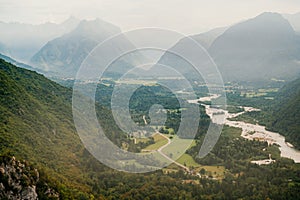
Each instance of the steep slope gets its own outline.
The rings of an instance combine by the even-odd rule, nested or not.
[[[209,49],[210,54],[214,59],[218,66],[224,79],[228,81],[247,81],[270,80],[271,78],[286,79],[297,77],[300,72],[300,66],[298,62],[300,59],[300,39],[295,33],[290,24],[280,14],[274,13],[264,13],[254,18],[243,22],[242,22],[231,27],[215,40]]]
[[[57,183],[60,193],[64,198],[77,199],[78,192],[90,192],[91,187],[88,183],[90,182],[89,173],[95,173],[90,167],[99,172],[103,171],[106,168],[93,158],[84,148],[74,128],[72,115],[71,100],[72,90],[61,86],[32,71],[16,67],[0,59],[0,155],[5,154],[10,154],[14,155],[19,159],[25,159],[32,163],[36,166],[43,169],[54,183]],[[102,111],[99,120],[105,121],[110,132],[114,132],[120,143],[122,142],[119,131],[115,129],[110,112],[104,109],[98,108]],[[116,138],[110,137],[115,142]]]
[[[48,23],[37,25],[26,24],[20,23],[8,23],[0,22],[0,41],[6,45],[10,50],[11,54],[10,55],[15,59],[19,60],[23,62],[28,62],[33,55],[44,45],[49,41],[64,34],[69,32],[75,28],[78,24],[79,20],[73,17],[71,17],[60,24]],[[7,55],[6,53],[2,52],[2,53]]]
[[[205,49],[208,50],[211,45],[215,39],[223,33],[226,29],[227,28],[223,27],[221,28],[217,28],[200,34],[189,36],[190,38],[183,38],[177,42],[174,46],[169,49],[172,53],[172,51],[176,51],[183,52],[190,48],[191,43],[190,39],[191,38],[197,42],[199,44]],[[188,76],[195,78],[193,75],[198,74],[192,70],[194,70],[192,66],[177,56],[176,56],[171,53],[167,52],[159,59],[158,63],[163,65],[170,66],[174,68],[179,72]],[[166,71],[168,72],[165,72],[166,76],[170,75],[170,71]],[[158,73],[164,73],[164,71],[158,69]]]
[[[50,81],[37,73],[23,69],[14,67],[0,59],[0,74],[1,78],[0,99],[1,118],[0,122],[1,152],[11,151],[16,155],[29,160],[33,162],[46,163],[53,166],[53,169],[60,166],[56,164],[63,160],[67,163],[71,163],[78,159],[72,153],[77,151],[75,146],[80,144],[79,140],[75,133],[72,122],[71,109],[69,101],[71,97],[69,90]],[[70,170],[66,168],[62,168],[58,170],[66,170],[65,173],[70,175]],[[57,155],[66,155],[65,158]],[[79,170],[75,166],[73,170]]]
[[[280,14],[272,13],[264,13],[256,17],[234,25],[226,29],[219,29],[203,34],[190,36],[207,48],[210,55],[215,61],[222,76],[225,81],[253,82],[262,81],[268,81],[273,78],[289,80],[297,77],[300,72],[300,37],[296,35],[290,24]],[[166,53],[161,58],[159,63],[175,67],[178,71],[182,72],[188,76],[193,77],[195,73],[190,65],[172,54]],[[185,37],[169,50],[181,50],[188,49]]]
[[[209,48],[216,38],[217,38],[225,32],[228,27],[219,27],[221,28],[216,28],[211,30],[207,32],[196,35],[189,36],[191,37],[202,45],[205,49],[209,49]]]
[[[289,83],[285,86],[279,91],[271,112],[272,114],[272,118],[271,122],[268,126],[269,129],[277,131],[286,136],[286,140],[291,143],[297,148],[300,149],[300,123],[299,125],[300,119],[300,103],[299,105],[300,99],[300,79],[298,79]]]
[[[58,194],[60,199],[172,199],[223,199],[227,197],[231,199],[239,199],[243,198],[254,199],[275,199],[279,196],[284,196],[290,199],[299,199],[299,171],[298,166],[280,159],[276,164],[264,167],[249,164],[250,152],[255,156],[257,152],[268,153],[261,150],[268,144],[261,144],[257,141],[252,142],[240,139],[234,139],[241,131],[229,129],[223,134],[215,152],[225,160],[232,157],[237,158],[229,161],[224,180],[217,181],[206,178],[201,179],[181,171],[176,172],[174,165],[168,175],[160,171],[144,174],[130,174],[108,169],[95,160],[82,146],[72,124],[71,107],[70,99],[71,91],[57,84],[34,72],[18,68],[0,59],[0,154],[14,154],[18,160],[28,160],[43,170],[39,170],[39,179],[46,176],[54,186],[54,190],[48,190],[47,185],[37,185],[37,193],[44,191],[38,199],[57,199]],[[22,192],[22,188],[19,188],[19,179],[21,175],[21,184],[24,190],[28,192],[28,184],[33,186],[36,182],[37,175],[35,170],[21,168],[23,172],[17,171],[19,167],[14,167],[13,160],[3,160],[0,155],[0,183],[7,183],[4,188],[0,186],[0,198],[12,189],[16,193]],[[112,122],[112,117],[108,112],[99,116],[99,120],[106,123],[106,128],[110,128],[109,133],[118,134]],[[17,165],[25,163],[16,161]],[[219,168],[224,168],[218,165],[213,167]],[[233,176],[239,172],[240,176]],[[209,173],[204,172],[208,177]],[[254,188],[249,192],[250,187]],[[231,183],[236,180],[236,184]],[[17,187],[9,187],[13,185]]]
[[[0,156],[0,199],[25,199],[29,200],[46,199],[59,199],[60,195],[56,191],[55,189],[48,186],[53,184],[47,177],[44,173],[40,173],[35,167],[31,165],[25,160],[21,161],[12,156]]]
[[[82,62],[90,52],[93,48],[101,42],[113,35],[117,34],[121,32],[119,28],[111,24],[106,22],[98,19],[92,21],[88,21],[84,20],[71,32],[53,40],[49,42],[36,54],[32,57],[31,61],[31,65],[36,67],[45,71],[57,73],[61,77],[74,78]],[[132,45],[124,36],[123,41],[119,41],[119,43],[113,44],[113,48],[122,48],[122,45]],[[129,67],[129,63],[133,63],[136,61],[134,59],[130,59],[125,61],[121,61],[115,64],[123,67],[124,68]]]
[[[181,57],[183,55],[175,55],[179,52],[183,52],[187,53],[188,51],[190,56],[196,54],[190,49],[195,49],[195,46],[199,47],[200,51],[201,51],[200,55],[194,55],[196,56],[205,58],[202,60],[205,65],[212,62],[208,62],[209,56],[208,58],[207,50],[211,45],[216,38],[223,33],[227,29],[224,27],[220,27],[222,28],[217,28],[200,34],[188,36],[181,39],[173,46],[161,56],[157,63],[155,67],[155,71],[156,73],[166,77],[174,77],[178,76],[178,73],[188,78],[197,82],[203,82],[203,77],[200,77],[198,71],[196,71],[193,65],[186,60]],[[163,70],[162,66],[168,66],[175,70],[164,69]],[[178,52],[175,54],[171,53],[173,52]],[[183,53],[178,53],[181,54]]]
[[[47,73],[41,70],[37,70],[37,69],[32,67],[28,65],[17,61],[6,55],[0,53],[0,59],[2,59],[7,62],[12,64],[18,67],[26,69],[33,71],[38,71],[36,72],[44,74]]]
[[[297,33],[299,36],[300,32],[300,11],[299,13],[291,14],[283,14],[283,18],[284,16],[290,23],[294,29]]]

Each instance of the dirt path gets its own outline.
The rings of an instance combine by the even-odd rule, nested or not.
[[[168,140],[168,143],[164,145],[157,150],[161,155],[173,163],[180,167],[184,169],[185,171],[190,172],[190,169],[187,167],[179,163],[168,156],[164,153],[162,151],[164,148],[168,146],[171,142],[170,138],[166,136],[165,135],[158,132],[157,133],[157,134],[161,134],[160,135]]]
[[[168,141],[167,144],[164,145],[160,147],[157,151],[159,153],[165,158],[175,164],[181,168],[183,168],[185,171],[190,172],[190,169],[187,167],[179,163],[168,156],[164,153],[163,152],[162,150],[167,147],[167,146],[171,144],[171,142],[170,138],[159,132],[156,132],[156,134],[158,134],[165,138]],[[146,126],[148,124],[146,120],[145,115],[143,115],[143,119]]]
[[[145,115],[143,115],[143,119],[146,126],[148,124],[146,120]]]

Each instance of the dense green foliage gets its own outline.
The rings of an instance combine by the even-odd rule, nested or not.
[[[72,121],[71,102],[72,91],[53,82],[34,72],[19,68],[0,60],[0,154],[13,154],[19,159],[25,159],[40,170],[41,184],[46,182],[59,193],[62,199],[265,199],[269,198],[274,199],[299,199],[299,164],[293,164],[289,159],[278,159],[278,148],[273,146],[267,147],[267,151],[261,151],[266,147],[265,143],[247,141],[238,137],[240,133],[238,129],[225,128],[221,138],[211,154],[206,158],[197,160],[196,156],[203,139],[203,134],[200,134],[196,147],[188,151],[199,163],[215,165],[224,165],[226,169],[223,181],[186,174],[180,169],[164,174],[162,170],[145,174],[129,174],[109,169],[94,159],[83,146],[76,132]],[[98,106],[99,121],[103,124],[113,142],[119,145],[126,142],[130,146],[130,142],[114,124],[110,111],[106,108]],[[249,163],[250,158],[264,158],[270,152],[278,162],[268,166],[259,166]],[[202,126],[206,126],[208,118]],[[38,186],[43,189],[44,185]]]
[[[84,154],[84,149],[75,131],[72,120],[71,103],[70,105],[71,95],[71,91],[57,84],[34,72],[14,67],[0,59],[0,107],[1,111],[0,126],[0,150],[1,154],[9,152],[18,158],[27,160],[42,169],[57,181],[62,182],[70,188],[77,188],[83,191],[89,191],[85,185],[84,169],[81,165],[83,161],[80,157]],[[74,192],[69,191],[66,195],[69,195]],[[79,175],[74,177],[74,173]]]
[[[149,111],[153,105],[157,104],[162,106],[166,113],[162,114],[168,116],[165,123],[165,127],[172,128],[176,134],[181,122],[181,110],[186,108],[186,102],[182,99],[176,97],[174,93],[164,86],[154,84],[156,85],[143,86],[139,87],[131,96],[129,104],[129,108],[132,120],[138,124],[145,125],[143,118],[144,115],[148,124],[152,122],[149,115]],[[99,84],[97,90],[96,95],[96,99],[98,103],[110,109],[111,98],[115,83],[110,81],[105,83],[110,86],[103,84]],[[209,117],[205,112],[205,108],[202,106],[199,107],[200,115],[199,128],[197,137],[202,134],[206,133],[210,121]],[[188,137],[188,130],[187,133],[180,136],[184,137]],[[196,105],[188,105],[191,106],[198,106]]]
[[[298,79],[287,83],[277,92],[268,92],[267,95],[259,96],[248,98],[240,94],[242,92],[238,90],[233,93],[228,93],[227,96],[230,104],[235,105],[251,106],[257,108],[259,108],[263,111],[257,112],[248,112],[231,120],[241,120],[250,123],[258,123],[267,127],[270,131],[278,132],[286,137],[286,141],[290,142],[298,149],[300,149],[300,123],[299,125],[300,117],[300,103],[300,79]],[[271,97],[271,99],[265,98],[267,97]]]
[[[300,79],[295,80],[289,83],[281,89],[278,93],[273,106],[272,107],[271,114],[272,118],[271,123],[267,124],[267,127],[271,130],[277,131],[285,136],[286,140],[294,144],[296,148],[300,149]]]

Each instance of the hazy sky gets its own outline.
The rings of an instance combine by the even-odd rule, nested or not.
[[[31,23],[37,24],[49,21],[54,22],[61,22],[71,15],[80,18],[87,18],[89,19],[98,17],[115,24],[126,30],[142,27],[159,27],[171,29],[187,34],[198,33],[215,27],[228,25],[257,15],[262,12],[269,11],[284,13],[293,13],[300,12],[300,0],[25,0],[0,0],[0,21],[9,22],[14,22],[12,21]]]

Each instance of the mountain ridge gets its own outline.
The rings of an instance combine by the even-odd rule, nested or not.
[[[291,78],[296,78],[298,73],[300,73],[300,65],[294,62],[294,60],[300,60],[300,38],[295,33],[289,22],[277,13],[264,13],[256,17],[235,25],[228,29],[219,37],[214,41],[209,50],[210,53],[217,64],[225,80],[230,81],[230,80],[249,81],[264,80],[274,78],[282,79]]]
[[[300,38],[286,19],[279,14],[266,12],[259,15],[251,19],[235,24],[228,28],[221,34],[217,36],[207,50],[210,55],[216,64],[225,82],[238,82],[269,81],[274,78],[287,80],[296,78],[300,73]],[[161,57],[159,63],[163,64],[173,66],[179,71],[183,71],[185,75],[193,77],[195,73],[193,72],[192,68],[185,63],[180,59],[173,57],[167,53]],[[170,49],[183,49],[187,48],[184,43],[183,39]]]
[[[72,17],[59,24],[52,23],[48,22],[43,24],[35,25],[23,23],[10,23],[0,22],[0,41],[6,45],[10,50],[11,54],[9,55],[14,58],[23,62],[28,62],[31,57],[46,43],[50,40],[63,34],[69,32],[76,27],[79,22],[77,18]]]
[[[62,36],[50,41],[37,52],[31,59],[31,65],[46,72],[52,72],[63,78],[75,78],[77,72],[83,61],[96,46],[108,38],[117,34],[120,35],[116,41],[112,41],[111,47],[113,51],[119,52],[119,49],[126,48],[134,45],[125,37],[127,36],[121,34],[121,30],[114,25],[99,19],[91,21],[83,20],[74,30]],[[112,66],[117,67],[112,71],[116,73],[121,73],[134,65],[134,64],[144,58],[137,52],[123,57],[112,64]],[[101,60],[101,57],[97,58]]]
[[[300,149],[300,125],[296,123],[300,121],[300,115],[299,111],[300,109],[299,105],[300,99],[300,78],[297,79],[286,84],[284,87],[280,89],[275,99],[275,103],[271,107],[271,122],[266,127],[271,130],[277,131],[286,137],[286,141],[291,143],[296,147],[294,148]]]

